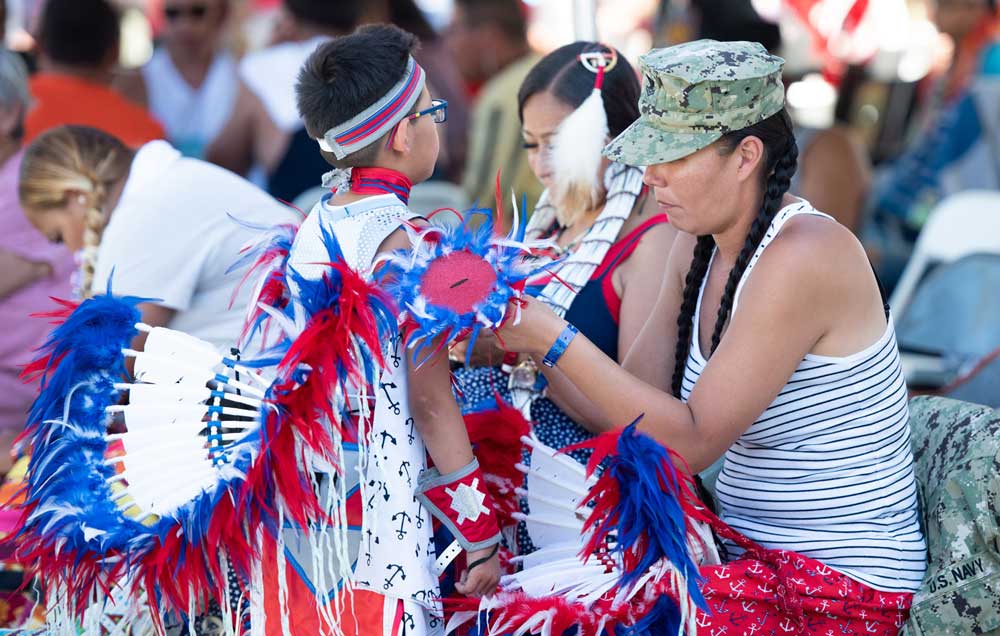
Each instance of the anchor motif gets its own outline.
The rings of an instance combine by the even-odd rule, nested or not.
[[[408,469],[410,465],[409,461],[404,460],[399,467],[398,474],[400,477],[404,476],[404,471],[407,481],[407,485],[410,486],[412,482]]]
[[[743,589],[746,583],[746,580],[740,580],[736,583],[730,583],[731,592],[735,593],[735,598],[740,599],[743,593]]]
[[[375,489],[375,491],[369,499],[367,505],[369,510],[373,508],[373,502],[378,490],[382,490],[384,500],[387,501],[390,499],[390,495],[386,486],[383,482],[372,479],[368,484],[369,487],[375,487],[377,482],[378,485]]]
[[[397,387],[396,383],[380,383],[380,388],[388,401],[387,407],[394,415],[401,415],[401,403],[393,399],[393,396],[389,393],[389,388],[396,389]]]
[[[403,567],[397,564],[387,564],[386,569],[395,571],[390,576],[386,578],[383,587],[384,590],[388,590],[392,587],[394,578],[399,575],[403,581],[407,578]]]
[[[401,336],[397,336],[391,339],[392,349],[392,353],[390,357],[392,361],[394,368],[399,368],[400,364],[401,357],[399,355],[399,347]]]
[[[424,507],[420,506],[417,508],[417,512],[415,520],[416,528],[421,530],[424,520],[421,514],[423,508]]]
[[[405,424],[408,428],[408,442],[411,447],[415,441],[414,428],[414,419],[411,417],[406,420]]]
[[[403,615],[402,624],[403,629],[401,635],[405,636],[408,627],[411,631],[415,629],[415,623],[412,614],[404,611]]]
[[[398,518],[400,518],[400,527],[396,530],[397,538],[401,541],[407,533],[405,529],[404,529],[407,522],[411,520],[410,516],[404,511],[394,514],[390,519],[394,521]]]
[[[393,445],[397,445],[397,441],[395,437],[391,434],[386,431],[382,431],[378,434],[381,438],[381,448],[383,449],[385,448],[386,440],[389,439]]]

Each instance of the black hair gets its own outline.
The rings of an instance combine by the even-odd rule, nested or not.
[[[521,0],[455,0],[456,6],[461,7],[465,21],[469,26],[474,27],[491,24],[497,27],[510,41],[518,43],[527,43],[527,21]]]
[[[113,57],[119,45],[120,37],[119,14],[112,4],[106,0],[47,0],[40,19],[39,42],[41,51],[52,61],[72,67],[97,68],[114,61]]]
[[[780,28],[778,24],[764,20],[757,12],[750,0],[693,0],[692,4],[700,13],[700,23],[698,37],[724,41],[749,41],[758,42],[771,52],[777,51],[782,43]]]
[[[306,61],[299,73],[296,86],[297,106],[310,136],[319,140],[332,127],[347,121],[377,101],[402,79],[405,73],[409,57],[419,44],[415,36],[392,25],[376,24],[362,27],[350,35],[335,38],[319,46]],[[381,144],[377,142],[341,160],[335,160],[331,154],[324,152],[324,156],[333,165],[339,168],[371,164]]]
[[[796,169],[798,153],[788,112],[783,110],[754,125],[727,133],[716,143],[719,151],[725,154],[732,153],[742,140],[751,136],[759,138],[764,146],[762,178],[763,194],[761,205],[734,265],[728,276],[712,336],[711,347],[705,358],[710,357],[718,347],[724,327],[730,316],[736,289],[746,268],[778,210]],[[715,244],[711,234],[697,237],[690,269],[686,277],[681,306],[677,322],[678,331],[672,387],[673,394],[679,399],[693,332],[693,319],[702,283],[706,275]]]
[[[362,14],[362,2],[358,0],[284,0],[284,5],[288,12],[298,20],[327,31],[338,33],[349,33],[357,26]]]
[[[574,109],[580,106],[593,91],[595,75],[579,61],[580,53],[603,50],[604,46],[596,43],[580,41],[563,46],[548,54],[532,68],[522,83],[518,93],[518,113],[523,122],[523,106],[531,96],[541,92],[548,91],[561,101]],[[640,91],[640,84],[634,69],[619,52],[615,68],[606,73],[601,94],[611,137],[616,137],[639,118],[638,104]]]
[[[417,36],[421,42],[429,42],[438,38],[438,34],[431,25],[424,13],[419,7],[414,0],[388,0],[389,22]]]

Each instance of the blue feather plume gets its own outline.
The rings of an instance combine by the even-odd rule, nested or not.
[[[662,444],[637,430],[637,420],[620,432],[615,453],[608,456],[605,470],[591,496],[596,502],[593,520],[599,518],[592,545],[600,543],[599,539],[613,535],[616,541],[610,549],[620,554],[623,565],[621,584],[626,587],[635,583],[660,560],[666,559],[686,578],[688,595],[704,610],[705,602],[699,588],[700,577],[698,568],[689,554],[687,540],[687,514],[683,501],[690,494],[687,490],[689,480],[682,479],[674,465],[670,452]]]

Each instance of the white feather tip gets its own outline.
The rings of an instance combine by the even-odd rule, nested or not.
[[[595,89],[578,108],[561,123],[555,135],[551,157],[552,183],[551,193],[563,226],[574,216],[596,207],[601,180],[598,175],[602,157],[602,152],[608,138],[608,124],[600,89]]]

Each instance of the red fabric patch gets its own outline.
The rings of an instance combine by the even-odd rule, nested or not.
[[[498,535],[499,531],[497,519],[493,511],[494,505],[487,491],[485,480],[482,470],[477,468],[474,472],[460,479],[426,490],[423,494],[441,513],[449,518],[456,526],[464,539],[471,543],[478,543],[492,538]]]
[[[459,314],[465,314],[471,312],[486,299],[496,286],[497,276],[494,268],[481,257],[463,249],[433,260],[428,266],[421,281],[422,292],[430,304],[447,308]]]
[[[342,609],[338,615],[335,598],[328,599],[329,609],[337,617],[344,636],[383,636],[383,626],[384,604],[402,602],[367,590],[355,589],[351,595],[342,590],[337,593]],[[290,563],[286,562],[286,579],[288,590],[287,610],[290,618],[291,636],[314,636],[326,632],[317,608],[316,596],[302,576]],[[264,533],[261,560],[265,622],[263,634],[282,634],[281,607],[279,599],[279,575],[277,565],[276,543],[269,533]]]
[[[856,581],[816,560],[791,551],[760,549],[747,553],[746,558],[723,565],[701,567],[700,571],[705,580],[701,588],[712,614],[698,613],[698,633],[708,636],[845,636],[896,636],[907,619],[913,595],[909,593],[882,592]]]

